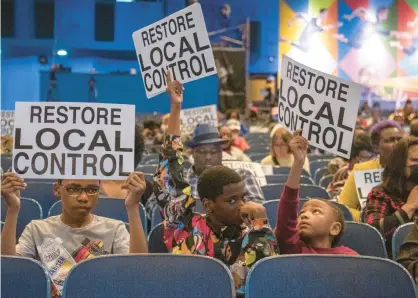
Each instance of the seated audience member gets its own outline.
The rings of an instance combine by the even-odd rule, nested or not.
[[[418,117],[411,120],[410,125],[410,135],[416,137],[418,137]]]
[[[123,180],[103,180],[100,184],[100,192],[99,196],[102,197],[118,199],[125,199],[127,195],[127,189],[123,189],[122,186],[127,182]],[[134,162],[134,168],[136,168],[140,162],[143,154],[144,148],[144,136],[140,127],[137,124],[135,127]],[[145,179],[146,185],[146,189],[141,199],[141,203],[144,204],[152,192],[152,183]]]
[[[366,125],[368,129],[370,129],[375,125],[384,120],[384,119],[382,116],[382,111],[380,105],[380,103],[376,102],[373,105],[371,113],[371,116],[368,120],[367,118],[367,123]]]
[[[145,181],[142,173],[133,171],[122,187],[128,191],[125,204],[130,226],[130,235],[123,222],[108,218],[97,216],[91,213],[97,202],[100,188],[98,180],[77,180],[69,179],[59,180],[54,185],[54,193],[62,202],[62,214],[41,220],[34,220],[28,224],[16,245],[16,228],[20,207],[20,191],[27,187],[23,179],[18,177],[15,173],[8,172],[3,175],[1,193],[7,205],[7,212],[1,236],[1,255],[17,255],[39,260],[49,273],[53,284],[53,292],[54,296],[60,295],[63,283],[69,270],[77,263],[88,258],[101,255],[112,254],[147,253],[147,243],[139,213],[139,201],[145,189]],[[60,268],[56,271],[50,270],[54,267]],[[57,264],[64,264],[58,267]]]
[[[163,209],[165,221],[164,241],[169,251],[178,254],[194,254],[210,256],[220,260],[229,267],[233,276],[236,288],[239,292],[243,291],[245,279],[250,267],[262,258],[275,255],[277,246],[273,233],[268,224],[266,210],[261,204],[247,201],[244,182],[240,175],[233,170],[221,165],[214,165],[207,167],[199,177],[197,184],[198,193],[205,209],[206,215],[192,212],[196,201],[190,186],[183,175],[182,144],[180,137],[180,114],[183,88],[177,81],[171,82],[169,73],[166,78],[171,102],[171,114],[165,142],[162,147],[160,158],[160,166],[155,176],[155,183],[154,188],[159,206]],[[218,134],[213,134],[214,139]]]
[[[367,134],[367,132],[363,127],[359,126],[357,126],[354,131],[353,139],[354,138],[356,138],[358,136]]]
[[[243,136],[240,136],[240,132],[241,126],[240,121],[233,119],[227,121],[227,126],[230,128],[232,136],[232,146],[234,146],[243,151],[247,151],[250,147],[248,144],[246,140]]]
[[[409,272],[414,279],[418,285],[418,222],[416,220],[411,232],[408,235],[404,243],[401,245],[398,257],[396,261],[403,265]]]
[[[222,156],[222,160],[235,160],[240,161],[251,162],[251,159],[238,148],[234,146],[232,146],[232,133],[229,127],[225,125],[224,125],[219,130],[221,138],[228,141],[224,146],[223,149]]]
[[[407,100],[405,104],[403,112],[404,118],[404,123],[407,125],[409,125],[411,120],[415,118],[417,115],[415,112],[413,104],[411,100]]]
[[[284,128],[278,128],[271,139],[270,150],[270,154],[261,161],[261,165],[269,165],[279,167],[291,167],[294,161],[294,157],[291,152],[289,144],[293,136]],[[310,174],[310,169],[309,162],[308,158],[306,157],[303,168]]]
[[[228,120],[234,119],[240,122],[240,130],[239,134],[244,135],[246,135],[247,134],[249,129],[242,123],[240,121],[240,115],[239,110],[234,110],[227,113],[226,118]],[[219,119],[220,122],[221,120],[221,118],[217,118]]]
[[[343,187],[349,175],[353,168],[356,164],[368,161],[376,156],[375,155],[370,136],[364,134],[356,137],[353,142],[351,150],[351,157],[348,163],[339,169],[334,175],[333,179],[328,188],[328,191],[331,192],[333,197],[336,198]]]
[[[280,252],[286,254],[338,254],[357,255],[359,254],[347,247],[335,245],[343,234],[345,225],[344,216],[341,210],[330,201],[319,199],[312,199],[305,203],[298,215],[300,179],[308,148],[308,142],[301,136],[295,136],[290,142],[289,146],[294,159],[285,187],[281,195],[279,204],[277,222],[275,230],[275,234],[279,245]]]
[[[222,146],[228,142],[220,137],[217,128],[209,124],[199,124],[195,129],[191,140],[186,143],[187,147],[191,148],[192,152],[192,158],[189,158],[189,161],[193,160],[193,166],[184,172],[184,178],[191,187],[191,194],[194,199],[199,199],[197,187],[199,177],[203,172],[205,170],[214,166],[222,165]],[[236,171],[244,182],[246,197],[247,201],[264,202],[264,195],[256,179],[253,175],[251,171],[244,169],[237,169]],[[147,201],[145,206],[148,216],[151,217],[152,211],[157,205],[156,197],[153,194]],[[169,121],[176,121],[180,122],[180,113],[173,115],[172,112]],[[168,92],[170,99],[174,96],[177,96],[173,88],[172,91]],[[181,109],[181,102],[173,107]]]
[[[390,159],[385,168],[382,179],[383,183],[379,186],[374,188],[369,194],[365,208],[366,222],[378,229],[386,240],[389,254],[391,251],[391,239],[393,234],[397,227],[407,222],[411,222],[418,213],[417,211],[418,207],[418,138],[404,137],[397,144]]]
[[[327,175],[334,175],[340,168],[344,167],[347,163],[343,158],[339,157],[335,157],[329,161],[327,168]]]
[[[382,168],[387,165],[394,147],[403,134],[401,126],[396,121],[385,120],[374,126],[371,132],[371,139],[375,152],[379,155],[374,159],[363,163],[359,163],[354,166],[352,171],[372,170]],[[360,212],[361,206],[357,194],[353,172],[351,173],[345,183],[339,197],[339,202],[347,206],[350,210],[353,216],[354,221],[360,221]]]
[[[13,136],[1,136],[1,154],[11,154],[13,149]],[[5,171],[9,169],[4,169]]]

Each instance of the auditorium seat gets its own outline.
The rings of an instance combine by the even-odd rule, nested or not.
[[[270,225],[270,226],[274,228],[276,224],[277,219],[277,215],[279,204],[279,199],[275,200],[273,200],[263,203],[263,205],[266,209],[267,214]],[[338,207],[343,211],[345,221],[351,221],[353,220],[352,215],[348,208],[344,205],[334,202],[330,202]],[[310,199],[300,199],[298,212],[302,208],[303,204],[309,200]]]
[[[141,160],[141,164],[147,164],[145,163],[149,160],[156,160],[154,159],[158,160],[159,156],[159,154],[157,153],[153,153],[149,154],[145,154],[143,155]]]
[[[313,177],[316,177],[316,173],[319,169],[323,168],[327,168],[328,166],[329,160],[325,159],[319,159],[321,160],[317,160],[310,162],[310,170]]]
[[[253,266],[249,272],[246,284],[246,298],[271,298],[275,297],[288,298],[322,298],[327,297],[350,298],[376,298],[391,297],[416,298],[417,293],[412,278],[402,266],[390,260],[373,257],[334,255],[304,255],[285,255],[262,259]]]
[[[289,175],[290,171],[290,167],[272,167],[273,173],[271,174],[276,175]],[[312,177],[312,175],[308,173],[305,169],[302,169],[302,176],[305,176]]]
[[[213,258],[195,255],[151,254],[138,254],[136,255],[110,255],[89,259],[79,263],[71,269],[64,286],[63,298],[100,297],[146,298],[155,297],[196,297],[203,298],[226,297],[234,297],[235,293],[233,281],[230,271],[223,263]]]
[[[407,223],[398,227],[394,233],[392,239],[392,257],[395,262],[397,259],[401,245],[405,242],[406,238],[408,235],[412,230],[414,226],[413,222],[409,223]]]
[[[354,250],[361,255],[366,256],[371,256],[383,258],[387,258],[388,257],[384,241],[380,233],[377,229],[370,225],[362,223],[352,222],[346,222],[346,228],[344,233],[336,245],[343,245],[348,247]]]
[[[3,170],[3,172],[7,172],[7,171],[11,170],[12,164],[12,154],[1,154],[1,167]]]
[[[330,160],[334,158],[334,155],[330,154],[308,154],[308,158],[310,162],[312,162],[318,160]]]
[[[334,175],[330,174],[332,175],[328,175],[324,176],[320,179],[318,184],[319,186],[324,188],[327,189],[332,180],[334,176]]]
[[[17,223],[16,230],[16,239],[18,240],[27,225],[33,220],[38,220],[43,218],[43,214],[42,209],[39,203],[35,200],[28,198],[24,198],[22,197],[20,201],[21,206],[20,207]],[[7,209],[7,205],[3,198],[1,200],[1,221],[4,222],[6,217]]]
[[[155,174],[156,170],[158,165],[156,164],[152,165],[140,165],[135,169],[138,171],[140,171],[144,173],[145,174]]]
[[[319,185],[320,179],[321,179],[326,176],[328,175],[328,167],[324,167],[319,169],[318,169],[315,174],[315,175],[312,176],[314,179],[316,185]]]
[[[289,175],[266,175],[266,180],[268,184],[281,184],[286,183],[288,176]],[[310,177],[306,176],[301,176],[300,184],[314,185],[314,183],[312,179]]]
[[[27,185],[26,189],[21,191],[21,196],[24,197],[31,198],[37,201],[41,205],[43,214],[45,216],[47,216],[48,212],[51,207],[58,199],[55,195],[53,190],[54,182],[50,182],[32,181],[26,181]]]
[[[299,196],[302,198],[314,198],[331,199],[328,193],[325,189],[318,186],[312,185],[301,184],[299,192]],[[284,188],[285,184],[269,184],[261,187],[263,191],[264,195],[266,201],[279,199],[282,192]]]
[[[252,153],[248,154],[248,155],[253,162],[261,161],[263,159],[269,154],[264,152],[263,152],[261,153]]]
[[[164,233],[164,225],[163,223],[159,223],[154,227],[153,228],[148,236],[148,249],[150,253],[168,253],[168,250],[164,243],[163,237]]]
[[[99,198],[97,202],[97,207],[91,212],[94,214],[100,216],[107,217],[113,219],[120,220],[126,223],[130,222],[129,221],[125,206],[125,199]],[[50,216],[54,216],[58,215],[62,213],[62,201],[57,201],[51,208],[48,213],[48,217]],[[148,231],[147,226],[147,219],[145,209],[141,203],[139,205],[140,210],[140,214],[143,227],[145,234]]]
[[[32,259],[13,256],[1,256],[1,297],[14,298],[30,298],[51,297],[50,279],[45,269],[38,261]]]

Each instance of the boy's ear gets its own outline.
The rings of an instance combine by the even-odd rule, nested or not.
[[[61,191],[60,187],[62,185],[57,182],[53,184],[53,191],[55,196],[59,199],[61,198]]]
[[[200,200],[202,200],[202,204],[205,210],[206,214],[208,214],[208,215],[212,213],[214,206],[213,207],[214,202],[211,200],[204,198],[202,199]]]
[[[335,237],[339,235],[342,229],[342,226],[340,222],[336,222],[332,223],[332,224],[330,228],[330,235]]]

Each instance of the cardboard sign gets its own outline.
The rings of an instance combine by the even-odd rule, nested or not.
[[[225,166],[235,170],[240,169],[245,169],[249,170],[253,174],[257,181],[260,187],[262,186],[267,185],[267,180],[266,182],[265,174],[261,165],[262,164],[250,162],[246,162],[223,160],[222,163]]]
[[[216,127],[218,126],[218,122],[217,109],[216,105],[211,105],[195,108],[181,110],[180,117],[181,134],[183,135],[192,134],[195,128],[198,124],[205,123],[210,124]]]
[[[358,171],[353,171],[355,181],[356,189],[360,204],[362,209],[365,207],[367,200],[368,195],[374,187],[379,186],[382,182],[382,178],[383,168],[381,169],[372,170]]]
[[[13,135],[14,121],[14,111],[1,110],[1,136],[11,136]]]
[[[315,70],[297,62],[284,55],[283,56],[281,71],[280,93],[278,107],[278,122],[284,125],[291,133],[298,129],[302,129],[302,135],[308,140],[310,144],[318,148],[345,158],[349,159],[360,98],[361,85],[347,81],[338,78]]]
[[[88,103],[48,103],[16,102],[16,113],[14,137],[14,145],[12,167],[14,172],[25,178],[81,179],[124,180],[134,169],[135,110],[133,105],[100,104]]]
[[[133,33],[133,39],[138,59],[147,99],[166,91],[166,81],[165,81],[167,70],[171,72],[173,79],[185,83],[209,76],[217,73],[214,58],[209,39],[201,7],[198,2],[165,18]]]

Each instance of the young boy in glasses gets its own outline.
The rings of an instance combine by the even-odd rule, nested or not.
[[[9,172],[4,174],[1,185],[1,194],[7,205],[7,212],[1,237],[1,255],[15,255],[37,259],[42,263],[50,275],[53,285],[53,296],[60,296],[66,276],[71,267],[80,261],[100,255],[112,254],[147,253],[147,244],[139,213],[139,202],[145,189],[145,180],[143,174],[139,172],[132,172],[122,187],[127,191],[125,204],[130,226],[130,234],[127,230],[124,223],[118,220],[97,216],[91,213],[97,202],[100,188],[98,180],[73,180],[69,179],[59,180],[54,185],[54,193],[62,202],[62,214],[41,220],[35,220],[28,224],[16,245],[16,228],[20,207],[20,191],[26,187],[25,181],[14,173]]]

